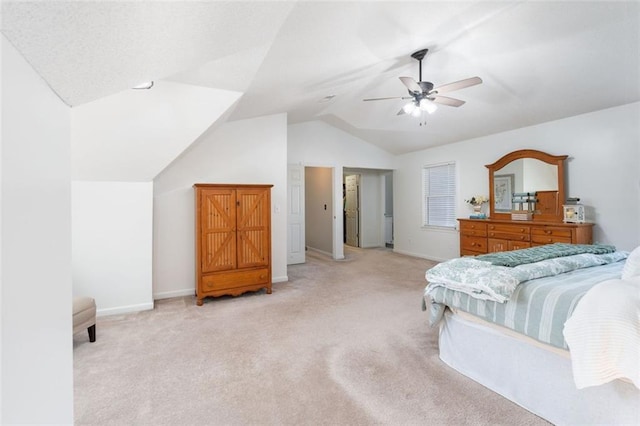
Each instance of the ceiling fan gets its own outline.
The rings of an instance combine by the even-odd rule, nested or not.
[[[465,101],[440,95],[446,93],[472,86],[482,83],[482,79],[478,77],[469,78],[440,86],[434,88],[434,84],[427,81],[422,81],[422,61],[429,49],[423,49],[413,53],[411,57],[419,61],[419,80],[417,83],[412,77],[399,77],[408,90],[410,96],[376,98],[364,99],[364,101],[370,101],[394,99],[411,99],[396,115],[410,114],[418,118],[425,111],[430,114],[434,112],[437,108],[437,104],[455,107],[463,105]]]

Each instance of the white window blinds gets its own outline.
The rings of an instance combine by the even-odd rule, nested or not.
[[[455,177],[455,163],[449,163],[423,167],[423,226],[456,227],[455,201],[456,186]]]

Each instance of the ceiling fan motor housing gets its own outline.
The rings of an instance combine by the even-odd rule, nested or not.
[[[422,93],[425,95],[432,91],[434,87],[433,83],[426,81],[422,81],[418,82],[418,84],[422,89]]]

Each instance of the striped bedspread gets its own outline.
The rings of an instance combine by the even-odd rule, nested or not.
[[[446,306],[462,310],[494,323],[501,325],[545,343],[561,348],[568,349],[563,334],[564,323],[570,317],[578,302],[589,289],[601,281],[620,277],[624,261],[576,270],[558,275],[521,282],[506,303],[478,299],[464,293],[438,286],[429,285],[425,290],[423,305],[424,310],[427,304],[431,304],[430,315],[430,324],[433,326],[440,322]]]

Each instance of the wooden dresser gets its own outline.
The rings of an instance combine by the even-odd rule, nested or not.
[[[196,293],[198,306],[203,305],[203,298],[209,296],[235,295],[264,288],[269,295],[272,291],[271,272],[271,208],[270,193],[272,185],[245,185],[195,184],[196,262]]]
[[[568,223],[558,222],[524,221],[481,219],[457,219],[460,223],[460,255],[474,255],[527,248],[540,245],[555,243],[592,244],[592,233],[593,223]]]

